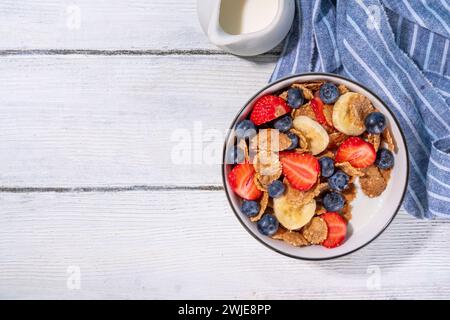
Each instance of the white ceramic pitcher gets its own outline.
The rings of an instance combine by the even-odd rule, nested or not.
[[[264,1],[256,0],[197,0],[197,10],[200,24],[212,43],[221,48],[234,54],[242,56],[248,56],[257,55],[269,51],[280,43],[284,38],[290,29],[294,17],[295,9],[295,5],[294,0],[268,0]],[[230,14],[249,20],[247,21],[224,21],[227,17],[223,10],[235,10]],[[239,10],[244,10],[246,5],[252,5],[250,15],[240,15]],[[240,33],[239,26],[247,26],[247,29]],[[229,32],[232,28],[235,32]],[[247,1],[253,1],[253,3],[245,2]],[[270,15],[271,19],[266,18]],[[226,1],[230,1],[227,3],[222,3]],[[227,27],[223,28],[226,23]]]

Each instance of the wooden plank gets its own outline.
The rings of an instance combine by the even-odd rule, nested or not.
[[[0,33],[2,40],[1,49],[52,49],[56,48],[69,49],[165,49],[214,49],[202,32],[196,16],[196,2],[181,0],[139,0],[125,1],[115,0],[101,1],[75,0],[70,2],[59,0],[46,0],[37,2],[32,0],[5,0],[0,3]]]
[[[236,113],[255,92],[265,84],[273,68],[276,58],[270,55],[251,59],[242,59],[232,56],[173,56],[4,56],[0,65],[0,155],[0,187],[69,187],[141,185],[221,185],[219,165],[224,135]],[[191,135],[193,143],[192,150],[188,149],[191,160],[179,165],[180,159],[175,149],[187,135]],[[215,146],[216,151],[213,163],[208,165],[198,161],[198,155],[207,154],[208,147]],[[214,140],[214,134],[220,136]]]
[[[450,221],[418,221],[401,212],[385,233],[369,246],[353,254],[333,261],[309,262],[288,258],[271,251],[252,238],[241,226],[229,208],[222,191],[173,191],[151,192],[81,193],[1,193],[0,200],[2,205],[0,243],[0,298],[7,298],[211,298],[271,298],[275,299],[354,298],[383,298],[394,299],[417,298],[450,298],[450,252],[447,247],[450,240]],[[69,267],[81,269],[80,289],[68,290],[67,285]],[[379,273],[380,287],[366,285],[374,270]]]
[[[205,50],[222,51],[209,42],[206,36],[201,29],[197,17],[195,0],[131,0],[127,1],[115,0],[101,1],[79,0],[73,0],[69,2],[64,0],[43,0],[38,2],[31,0],[2,0],[0,4],[0,50],[23,49],[53,49],[144,50],[166,51],[170,50],[187,51]]]

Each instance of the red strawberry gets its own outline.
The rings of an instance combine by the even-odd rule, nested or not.
[[[342,216],[335,212],[327,212],[319,216],[326,221],[328,229],[328,234],[326,240],[321,244],[327,248],[334,248],[340,246],[344,240],[347,232],[347,222]]]
[[[292,187],[302,191],[306,191],[312,188],[317,181],[318,175],[320,169],[318,160],[313,156],[309,154],[305,153],[287,152],[283,152],[279,155],[280,157],[280,161],[282,165],[282,171]]]
[[[237,164],[229,173],[228,176],[228,181],[233,191],[237,194],[244,199],[249,200],[255,200],[261,197],[262,193],[260,190],[258,190],[254,182],[254,178],[255,172],[253,165],[248,163]]]
[[[252,112],[250,116],[250,120],[257,126],[275,119],[291,111],[291,109],[283,99],[279,97],[271,95],[267,95],[258,99],[255,104],[253,108]]]
[[[365,168],[373,164],[376,158],[376,152],[372,144],[369,143],[358,137],[350,137],[345,140],[339,147],[336,154],[335,161],[339,163],[345,162],[349,162],[353,167],[358,168]]]
[[[315,115],[316,119],[321,125],[328,126],[328,123],[324,114],[324,107],[323,103],[321,99],[317,97],[314,97],[310,102],[311,107]]]

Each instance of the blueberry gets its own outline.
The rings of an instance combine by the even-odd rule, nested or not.
[[[377,153],[376,159],[375,163],[378,168],[386,170],[392,168],[394,165],[394,158],[393,153],[389,150],[384,148],[380,148]]]
[[[282,132],[286,132],[290,129],[292,128],[292,118],[288,115],[286,115],[275,121],[274,126],[275,129],[277,129]]]
[[[321,174],[322,176],[327,178],[331,176],[334,172],[335,169],[334,164],[334,160],[329,157],[323,157],[319,159],[319,163],[321,168]]]
[[[240,163],[244,162],[245,156],[245,155],[244,151],[240,148],[236,146],[231,146],[233,147],[229,148],[226,159],[226,164],[233,164]]]
[[[383,132],[387,125],[386,118],[382,113],[378,112],[373,112],[369,114],[368,114],[366,118],[365,119],[365,125],[367,132],[371,133],[372,134],[379,134]]]
[[[242,214],[243,212],[246,216],[251,217],[255,216],[259,213],[260,209],[260,206],[258,202],[257,201],[253,201],[243,200],[243,202],[241,208]]]
[[[299,140],[298,141],[298,136],[291,132],[288,132],[287,135],[291,140],[291,145],[286,149],[288,150],[292,150],[296,148],[297,148]]]
[[[301,90],[297,88],[291,88],[288,90],[288,94],[287,101],[288,105],[295,109],[299,108],[300,106],[304,104],[304,98],[302,90]]]
[[[321,100],[326,104],[331,104],[335,102],[338,99],[339,95],[339,91],[337,87],[332,83],[327,82],[323,84],[320,88],[319,95]]]
[[[344,205],[345,202],[343,196],[337,192],[331,191],[332,192],[327,192],[324,196],[322,200],[324,208],[328,211],[331,212],[336,212],[342,209]]]
[[[264,235],[268,236],[272,236],[273,235],[277,232],[279,224],[278,220],[271,214],[264,214],[261,219],[257,222],[257,225],[258,231]]]
[[[347,187],[349,180],[349,176],[344,172],[340,170],[338,170],[328,179],[328,183],[331,189],[338,191],[342,191]]]
[[[236,132],[236,136],[239,138],[250,138],[256,135],[256,128],[254,124],[251,120],[243,120],[237,124],[235,132]]]
[[[282,196],[285,190],[285,186],[282,181],[276,180],[275,179],[268,187],[268,192],[270,197],[275,198]]]

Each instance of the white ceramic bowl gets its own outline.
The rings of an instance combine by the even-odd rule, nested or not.
[[[295,82],[303,82],[319,80],[323,80],[345,85],[352,91],[360,93],[369,98],[375,107],[381,111],[387,118],[396,144],[395,163],[387,189],[379,197],[371,198],[364,195],[358,187],[357,197],[352,203],[352,218],[348,226],[348,233],[345,242],[337,248],[329,249],[321,246],[295,247],[282,241],[272,239],[259,233],[255,223],[251,222],[240,210],[240,198],[231,190],[226,178],[232,166],[224,164],[222,170],[224,187],[231,206],[237,217],[250,234],[266,246],[282,254],[295,258],[310,260],[322,260],[336,258],[353,252],[367,245],[381,234],[391,222],[400,208],[407,186],[409,168],[408,153],[403,134],[393,114],[383,102],[373,93],[363,86],[345,78],[333,74],[317,73],[310,73],[290,76],[273,83],[265,87],[260,91],[243,107],[234,120],[230,129],[234,129],[238,122],[246,118],[250,112],[255,101],[261,96],[279,91]],[[230,131],[225,142],[223,157],[223,163],[225,163],[225,157],[228,147],[234,143],[234,130]]]

